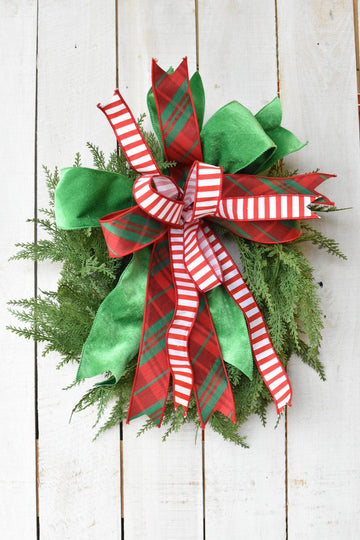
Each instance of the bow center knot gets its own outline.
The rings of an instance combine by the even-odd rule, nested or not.
[[[173,228],[182,229],[183,239],[184,260],[186,268],[199,291],[205,292],[219,285],[223,280],[221,266],[202,225],[202,219],[207,216],[214,215],[218,208],[221,196],[222,176],[222,168],[195,161],[188,175],[185,187],[183,192],[171,178],[157,174],[142,175],[135,181],[133,191],[135,199],[140,208],[155,219]]]

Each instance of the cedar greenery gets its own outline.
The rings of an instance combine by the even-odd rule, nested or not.
[[[57,229],[55,224],[54,201],[55,188],[59,180],[58,169],[53,174],[44,167],[50,202],[49,208],[40,210],[42,217],[30,220],[35,223],[45,232],[48,239],[30,243],[17,244],[19,251],[12,259],[27,259],[62,263],[57,291],[42,291],[34,298],[10,301],[10,310],[23,325],[19,327],[9,326],[10,330],[21,336],[45,343],[44,355],[51,351],[59,351],[61,359],[58,368],[69,362],[79,362],[82,347],[88,335],[100,304],[113,288],[131,258],[115,259],[109,258],[101,228],[69,231]],[[239,249],[243,266],[243,275],[263,314],[274,346],[285,367],[294,353],[315,370],[324,381],[325,375],[319,356],[323,317],[310,263],[300,249],[301,242],[309,242],[333,255],[344,258],[338,244],[307,224],[302,222],[303,235],[293,243],[267,245],[252,242],[221,230],[219,234],[232,237]],[[265,425],[267,405],[273,400],[256,368],[251,381],[235,367],[226,364],[234,398],[237,421],[235,425],[218,411],[211,418],[208,425],[226,439],[247,447],[246,438],[238,432],[241,425],[255,412]],[[97,406],[97,435],[125,420],[134,377],[137,359],[133,358],[117,384],[110,386],[96,386],[87,392],[72,411],[79,412],[93,405]],[[124,155],[116,149],[106,162],[103,152],[95,145],[87,143],[96,168],[119,173],[135,179],[136,174],[128,165]],[[174,411],[170,390],[163,421],[166,428],[164,439],[171,433],[179,430],[184,423],[193,422],[200,428],[194,397],[192,397],[187,417],[183,418],[180,410]],[[163,172],[174,164],[163,162],[161,149],[153,133],[144,133],[151,152]],[[280,163],[269,172],[275,176],[291,176]],[[148,418],[138,434],[153,427],[153,423]],[[81,166],[80,154],[76,154],[74,167]],[[109,417],[100,425],[106,412]],[[314,207],[318,211],[324,211],[324,207]]]

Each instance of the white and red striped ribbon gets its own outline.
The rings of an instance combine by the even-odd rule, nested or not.
[[[112,100],[104,106],[99,103],[98,107],[105,114],[113,129],[120,146],[126,157],[128,162],[133,169],[140,174],[146,173],[161,174],[141,132],[133,116],[131,111],[117,89],[115,91]]]
[[[211,245],[203,232],[200,221],[185,224],[184,229],[184,252],[185,266],[195,283],[198,289],[205,293],[220,284],[223,280],[222,272],[216,256]]]
[[[218,210],[215,215],[228,220],[243,221],[251,221],[289,219],[296,219],[319,218],[307,207],[317,199],[317,196],[301,195],[272,195],[270,196],[253,196],[237,198],[227,198],[220,200]]]
[[[222,184],[222,168],[195,161],[187,180],[184,191],[184,204],[185,202],[184,219],[185,222],[192,222],[206,216],[216,214],[220,200]]]
[[[166,339],[168,358],[173,380],[173,391],[175,408],[182,404],[186,416],[190,400],[193,384],[193,373],[190,360],[188,348],[188,342],[191,331],[197,315],[199,304],[199,297],[197,289],[184,264],[184,233],[183,229],[170,228],[169,233],[169,242],[174,281],[177,298],[174,316],[168,330]]]
[[[173,181],[169,178],[161,176],[156,177],[150,176],[142,176],[135,181],[133,191],[134,197],[138,205],[155,219],[168,223],[170,225],[179,225],[184,205],[183,201],[178,201],[171,198],[174,194]],[[157,190],[152,187],[153,180]]]
[[[278,414],[280,414],[286,404],[291,404],[292,391],[290,383],[284,368],[275,351],[272,344],[262,315],[252,295],[234,262],[223,246],[209,227],[205,226],[204,231],[210,242],[219,261],[222,268],[224,279],[223,283],[228,292],[235,301],[244,314],[248,324],[250,341],[255,361],[259,371],[274,400]]]

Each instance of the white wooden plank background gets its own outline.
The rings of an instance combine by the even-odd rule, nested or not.
[[[19,266],[16,262],[8,263],[8,258],[15,253],[14,243],[19,241],[19,235],[26,241],[31,241],[33,236],[33,226],[25,223],[23,216],[32,217],[34,202],[34,164],[36,52],[36,5],[29,2],[23,5],[20,13],[20,5],[0,2],[0,28],[1,74],[3,88],[0,103],[0,113],[2,133],[0,149],[1,157],[1,199],[11,213],[1,212],[0,286],[1,294],[0,314],[1,320],[2,368],[4,383],[0,392],[1,430],[0,457],[1,461],[0,484],[0,528],[2,532],[8,531],[8,539],[36,538],[36,465],[35,414],[34,344],[19,339],[5,330],[6,323],[18,324],[14,318],[9,319],[5,302],[11,298],[32,296],[34,291],[33,263],[29,262]],[[14,204],[15,199],[21,191],[23,196]]]
[[[307,138],[311,143],[302,152],[310,170],[318,167],[323,171],[336,171],[338,178],[330,180],[327,191],[339,207],[352,206],[352,211],[330,215],[323,219],[323,228],[329,235],[337,238],[350,260],[343,264],[325,257],[312,257],[319,280],[325,284],[320,291],[326,318],[323,336],[322,359],[326,366],[327,381],[324,385],[307,369],[295,362],[290,367],[290,375],[295,384],[294,404],[288,414],[289,528],[294,538],[315,537],[338,538],[358,539],[360,503],[358,443],[359,437],[359,424],[357,416],[360,404],[359,383],[359,354],[356,341],[359,330],[359,249],[355,235],[359,228],[359,216],[357,207],[360,196],[359,184],[360,172],[358,134],[359,126],[356,111],[356,72],[352,1],[335,2],[328,0],[318,3],[304,3],[301,7],[297,2],[280,0],[279,8],[280,92],[284,108],[284,117],[289,126],[295,127],[300,137]],[[300,155],[294,156],[291,160],[295,167],[302,167]]]
[[[2,196],[5,206],[1,216],[1,339],[4,382],[0,399],[1,411],[0,538],[18,540],[157,539],[279,539],[358,538],[360,527],[360,465],[357,451],[359,439],[359,373],[356,337],[359,332],[359,256],[355,235],[359,227],[359,130],[356,102],[356,77],[353,6],[352,0],[275,1],[217,0],[122,0],[112,1],[1,0],[0,5],[1,118]],[[24,220],[32,215],[35,196],[38,208],[47,204],[41,165],[71,165],[75,152],[81,150],[86,166],[91,164],[84,145],[89,139],[108,151],[114,147],[113,135],[94,105],[113,93],[118,74],[120,88],[137,116],[145,110],[145,96],[150,83],[150,60],[155,56],[163,67],[174,66],[187,54],[191,72],[199,65],[205,86],[207,102],[206,118],[226,102],[236,98],[255,112],[276,95],[278,82],[284,110],[284,123],[310,145],[287,161],[305,172],[318,167],[325,172],[337,172],[338,179],[328,181],[325,192],[341,206],[352,206],[354,210],[325,217],[322,226],[327,233],[337,238],[350,260],[344,263],[309,249],[318,279],[325,284],[319,291],[326,315],[322,356],[328,379],[322,384],[313,372],[294,358],[289,369],[295,395],[286,428],[283,421],[274,431],[275,416],[272,410],[265,430],[255,418],[244,427],[251,447],[248,451],[226,443],[209,430],[195,443],[194,429],[189,427],[162,444],[162,430],[155,430],[140,438],[135,437],[141,421],[124,427],[121,446],[119,429],[114,429],[92,444],[94,414],[90,411],[68,422],[72,406],[90,382],[71,392],[61,390],[72,381],[75,369],[55,370],[57,356],[37,357],[38,380],[34,374],[34,346],[4,331],[9,319],[4,302],[11,298],[30,296],[35,288],[33,265],[7,262],[16,241],[31,239],[34,230]],[[42,265],[37,270],[37,283],[41,289],[55,286],[57,269]],[[35,441],[35,426],[38,419],[39,439]]]

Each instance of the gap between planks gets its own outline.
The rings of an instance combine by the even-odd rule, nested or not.
[[[284,490],[285,521],[285,539],[288,540],[288,509],[289,499],[288,476],[288,410],[285,406],[284,447],[284,477],[285,481]],[[277,94],[280,99],[280,71],[279,48],[279,35],[278,12],[278,0],[274,0],[275,20],[275,33],[276,55],[277,84]]]
[[[38,164],[37,144],[38,130],[38,72],[39,28],[39,1],[37,0],[36,5],[36,29],[35,52],[35,94],[34,139],[34,211],[34,241],[37,245],[38,235],[38,227],[36,221],[38,217],[38,207],[37,203],[38,193],[38,174],[37,170]],[[34,341],[34,392],[35,444],[35,471],[36,509],[36,534],[37,540],[40,540],[40,519],[39,496],[39,486],[40,482],[39,473],[39,419],[38,396],[38,346],[36,341]],[[36,299],[38,295],[38,263],[34,260],[34,298]]]
[[[353,7],[354,29],[355,52],[356,64],[357,86],[357,97],[358,107],[359,125],[360,129],[360,60],[359,55],[360,57],[359,36],[359,15],[358,0],[353,0]]]

